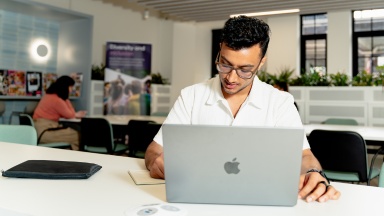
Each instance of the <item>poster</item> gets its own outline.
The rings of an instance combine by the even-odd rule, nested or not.
[[[69,95],[71,97],[80,97],[81,95],[81,87],[83,80],[83,75],[82,73],[74,72],[75,73],[71,73],[70,76],[75,82],[75,83],[72,89],[72,93],[71,91]]]
[[[149,92],[150,76],[147,76],[141,79],[128,75],[122,74],[121,72],[112,70],[107,68],[105,72],[104,99],[104,104],[105,114],[122,115],[150,115],[150,96]]]
[[[3,69],[0,69],[0,95],[7,95],[8,89],[8,85],[6,77],[7,73],[7,70]]]
[[[139,78],[140,79],[145,77],[151,73],[151,53],[152,45],[148,44],[129,43],[117,42],[107,42],[106,49],[106,67],[113,70],[118,71],[124,74]]]
[[[27,71],[26,82],[26,95],[29,96],[41,96],[42,94],[43,85],[42,80],[42,72],[32,71]]]
[[[10,96],[25,96],[26,94],[26,73],[25,71],[17,70],[7,70],[7,72],[4,78],[5,78],[5,82],[4,83],[6,89],[7,87],[7,95]]]
[[[43,78],[43,90],[45,94],[46,91],[52,83],[53,83],[57,80],[58,76],[56,73],[44,73]]]
[[[104,114],[125,115],[150,115],[150,90],[151,53],[151,45],[149,44],[121,43],[123,42],[108,42],[106,49],[106,61],[104,93]]]

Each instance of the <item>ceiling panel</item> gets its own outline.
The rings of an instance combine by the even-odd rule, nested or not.
[[[314,0],[233,0],[101,0],[101,1],[137,11],[148,9],[151,13],[162,17],[180,21],[193,21],[198,22],[224,20],[228,19],[230,14],[234,14],[270,11],[292,9],[296,8],[300,9],[300,14],[304,14],[328,12],[338,10],[351,10],[384,8],[384,0],[324,0],[322,1]]]

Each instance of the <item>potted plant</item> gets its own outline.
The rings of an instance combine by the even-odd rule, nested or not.
[[[374,81],[373,78],[372,74],[368,73],[368,72],[364,70],[360,72],[354,77],[353,77],[352,81],[352,85],[355,86],[373,86],[374,83],[372,82]]]
[[[296,78],[291,81],[291,85],[300,86],[329,86],[331,82],[330,81],[329,77],[325,74],[315,71],[311,71],[303,74],[300,76]]]
[[[275,84],[280,86],[280,84],[285,84],[283,83],[289,84],[291,82],[291,78],[290,78],[294,72],[294,69],[291,69],[287,67],[286,67],[282,69],[281,70],[278,74],[274,75],[270,75],[271,83],[269,84],[275,85]]]
[[[162,77],[163,76],[159,73],[152,73],[151,76],[151,84],[169,84],[168,80]]]
[[[94,80],[104,80],[104,71],[106,67],[105,66],[102,62],[100,65],[92,65],[91,74],[91,79]]]
[[[332,74],[328,75],[330,76],[330,81],[333,86],[349,86],[350,83],[348,75],[345,74],[340,72],[335,73],[337,74]]]

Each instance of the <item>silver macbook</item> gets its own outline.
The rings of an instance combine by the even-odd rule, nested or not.
[[[300,128],[280,128],[225,126],[189,125],[178,125],[164,124],[162,128],[163,136],[165,177],[166,181],[166,196],[168,202],[191,203],[227,204],[258,205],[292,206],[297,203],[298,195],[298,188],[301,164],[304,129]]]

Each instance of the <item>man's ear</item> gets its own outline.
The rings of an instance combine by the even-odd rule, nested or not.
[[[267,58],[265,55],[260,62],[259,66],[257,70],[260,70],[264,64],[266,62]]]

